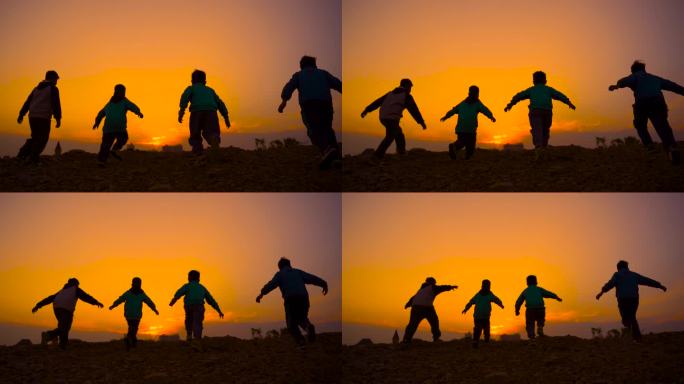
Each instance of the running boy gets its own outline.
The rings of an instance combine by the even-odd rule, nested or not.
[[[132,281],[131,289],[122,294],[109,308],[110,311],[122,303],[125,303],[124,308],[124,313],[128,326],[128,332],[125,341],[126,349],[135,348],[137,343],[137,333],[142,316],[142,304],[145,303],[156,315],[160,315],[152,301],[141,288],[142,281],[139,277],[135,277]]]
[[[492,302],[496,304],[503,309],[504,307],[500,299],[491,292],[491,284],[488,279],[483,280],[481,289],[467,304],[462,312],[464,314],[468,311],[471,306],[475,305],[474,316],[473,347],[477,349],[479,341],[480,335],[484,331],[484,341],[485,343],[489,342],[490,336],[490,328],[491,306]]]
[[[102,140],[98,156],[98,164],[103,167],[106,162],[109,154],[118,160],[122,160],[117,152],[122,149],[128,140],[127,125],[127,120],[126,115],[129,110],[142,119],[143,115],[137,105],[136,105],[125,97],[126,87],[122,84],[117,84],[114,89],[114,93],[110,100],[98,114],[93,126],[93,130],[98,128],[103,118],[105,118]]]
[[[529,340],[535,339],[535,323],[537,327],[537,334],[540,338],[544,336],[543,328],[545,323],[545,311],[544,298],[552,298],[560,302],[563,300],[554,293],[537,286],[537,277],[534,275],[529,275],[526,280],[528,286],[520,295],[515,304],[515,315],[519,316],[521,306],[525,301],[526,309],[526,330]]]
[[[474,152],[476,145],[476,130],[478,126],[478,114],[481,113],[488,117],[492,122],[496,122],[496,120],[491,112],[479,99],[479,88],[474,85],[469,88],[468,97],[445,114],[440,120],[443,122],[455,114],[459,114],[455,131],[458,139],[453,143],[449,143],[449,155],[452,159],[456,159],[457,151],[465,147],[466,151],[465,159],[471,158]]]

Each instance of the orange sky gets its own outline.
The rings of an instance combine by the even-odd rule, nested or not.
[[[468,86],[475,84],[481,88],[480,98],[495,114],[497,124],[481,116],[477,140],[482,144],[530,141],[526,102],[519,103],[512,112],[504,113],[503,109],[514,94],[531,86],[531,74],[538,69],[547,71],[549,84],[568,95],[579,108],[574,113],[561,103],[555,104],[551,141],[561,133],[574,133],[564,141],[579,142],[579,135],[589,133],[592,141],[594,132],[601,134],[626,130],[633,135],[631,109],[633,98],[629,89],[610,94],[606,87],[629,73],[629,67],[634,59],[644,59],[649,71],[684,85],[684,25],[679,21],[684,9],[684,3],[676,0],[658,0],[646,2],[633,0],[576,1],[570,2],[527,0],[440,1],[436,0],[417,0],[377,1],[349,0],[343,2],[343,69],[345,84],[343,125],[345,134],[385,135],[376,112],[362,119],[358,116],[365,106],[397,85],[402,77],[410,77],[414,82],[413,95],[427,122],[428,130],[424,132],[406,112],[403,122],[404,130],[410,140],[422,140],[453,141],[456,118],[440,123],[439,118],[467,96]],[[666,96],[671,109],[671,124],[677,130],[684,130],[684,98],[671,94]]]
[[[337,76],[341,76],[340,25],[340,1],[293,0],[286,3],[278,0],[232,1],[214,0],[188,1],[117,1],[115,8],[112,3],[77,0],[11,0],[2,2],[0,21],[0,90],[0,133],[26,134],[29,126],[15,123],[18,111],[31,90],[43,77],[47,69],[56,69],[61,77],[59,84],[63,110],[63,127],[52,133],[56,139],[99,142],[102,132],[91,130],[95,116],[112,94],[115,83],[127,85],[127,96],[140,107],[145,116],[143,120],[129,114],[129,134],[133,143],[153,145],[182,143],[187,147],[187,118],[183,126],[176,122],[180,94],[189,83],[192,70],[199,67],[207,72],[207,84],[214,88],[227,105],[235,133],[265,133],[292,130],[303,131],[296,99],[281,116],[276,110],[283,85],[299,67],[299,58],[304,54],[317,56],[319,65]],[[225,145],[230,143],[230,133],[222,126]],[[340,110],[340,97],[335,95],[336,110]],[[335,124],[339,130],[339,117]]]
[[[160,310],[160,317],[144,309],[140,331],[143,336],[174,333],[183,328],[184,311],[181,303],[169,308],[168,303],[177,289],[187,282],[187,271],[197,268],[201,273],[201,282],[209,289],[227,317],[221,322],[214,310],[207,306],[206,323],[211,325],[276,322],[284,323],[282,300],[278,291],[274,291],[259,304],[253,302],[261,288],[277,270],[276,261],[282,256],[289,257],[294,265],[326,279],[330,286],[330,293],[324,297],[316,286],[310,288],[311,318],[314,323],[339,322],[341,308],[340,267],[340,197],[330,194],[279,194],[4,194],[0,199],[0,275],[6,294],[0,297],[0,331],[5,324],[51,328],[56,323],[50,305],[33,315],[30,310],[36,302],[58,291],[69,277],[78,277],[81,288],[108,306],[129,287],[134,275],[143,278],[143,288]],[[81,302],[77,306],[74,329],[80,331],[123,333],[126,329],[122,306],[112,311],[97,308]],[[21,335],[0,335],[0,340],[15,343],[21,336],[35,339],[40,333]]]
[[[349,328],[371,326],[367,334],[351,332],[357,339],[344,341],[355,343],[361,337],[377,337],[372,328],[398,329],[401,336],[410,312],[402,307],[429,275],[435,277],[438,283],[459,285],[459,289],[439,295],[435,302],[443,332],[462,333],[472,330],[472,313],[461,315],[462,308],[479,289],[483,278],[491,279],[493,292],[501,298],[506,308],[502,310],[495,306],[492,313],[492,330],[493,334],[521,332],[524,318],[514,316],[514,302],[524,288],[526,275],[537,274],[541,286],[558,294],[564,302],[547,301],[547,332],[553,335],[569,333],[582,335],[589,332],[590,324],[603,324],[605,330],[618,327],[618,315],[613,291],[596,303],[594,296],[611,276],[619,259],[628,259],[633,270],[660,281],[669,288],[667,293],[648,288],[641,289],[640,317],[645,320],[647,330],[674,321],[684,325],[684,284],[681,280],[683,239],[682,233],[684,198],[676,194],[402,194],[344,194],[343,199],[343,319],[345,338]],[[382,341],[389,342],[390,334]]]

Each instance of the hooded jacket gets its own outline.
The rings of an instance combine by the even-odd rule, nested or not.
[[[455,114],[458,114],[457,124],[455,129],[456,133],[475,133],[478,126],[478,121],[477,117],[480,112],[489,118],[493,120],[493,114],[479,99],[471,103],[466,99],[454,107],[445,115],[445,119],[447,119]]]
[[[132,289],[129,289],[116,300],[111,306],[117,306],[122,303],[125,303],[124,308],[124,315],[126,319],[142,319],[142,304],[144,303],[153,310],[156,310],[156,306],[148,296],[141,289],[138,293],[134,293]]]
[[[474,305],[475,307],[473,315],[475,319],[489,319],[491,315],[491,303],[493,302],[499,305],[499,306],[503,306],[501,300],[490,291],[484,292],[481,290],[467,303],[468,307]]]
[[[139,115],[141,112],[137,105],[125,98],[116,102],[112,101],[108,102],[102,110],[98,114],[96,118],[96,123],[98,126],[102,119],[106,117],[103,129],[103,133],[107,133],[122,132],[126,131],[127,125],[127,121],[126,112],[131,111]]]
[[[639,284],[656,288],[661,288],[663,285],[659,282],[643,276],[635,272],[633,272],[628,269],[623,269],[614,273],[612,277],[602,288],[602,292],[607,292],[614,288],[616,289],[616,296],[618,299],[627,298],[639,298]]]
[[[36,308],[42,307],[48,304],[52,303],[54,308],[59,308],[74,312],[76,305],[78,299],[93,305],[97,305],[101,303],[78,287],[78,284],[73,284],[67,283],[60,291],[53,295],[47,297],[36,304]]]
[[[544,84],[537,84],[515,95],[512,99],[509,105],[514,105],[523,100],[528,99],[530,100],[529,110],[538,109],[551,110],[553,109],[552,100],[557,100],[569,105],[570,101],[567,96],[551,87]]]
[[[517,312],[522,305],[524,300],[526,308],[535,309],[545,308],[544,302],[543,298],[551,298],[558,299],[559,297],[554,293],[546,290],[536,285],[530,285],[525,289],[524,289],[517,300],[515,306]]]
[[[406,308],[416,306],[425,306],[432,307],[434,300],[438,294],[451,290],[453,287],[449,285],[436,285],[427,283],[423,283],[420,288],[415,295],[411,297],[405,306]]]
[[[29,95],[22,107],[19,114],[22,118],[28,111],[29,115],[29,118],[51,119],[53,115],[58,121],[62,117],[59,91],[55,83],[48,81],[41,81],[33,90]]]
[[[221,312],[218,304],[206,288],[197,281],[190,281],[179,289],[174,296],[174,300],[177,300],[184,295],[184,305],[203,305],[205,301],[218,312]]]
[[[657,97],[663,97],[662,90],[667,90],[676,93],[680,95],[684,95],[684,87],[681,86],[669,80],[661,78],[643,71],[639,71],[617,81],[617,85],[620,89],[626,87],[631,89],[634,95],[635,101],[639,101]]]
[[[365,108],[364,113],[369,113],[380,107],[379,115],[381,120],[400,120],[403,115],[403,110],[407,109],[416,122],[421,125],[424,125],[424,120],[412,95],[403,87],[398,87],[374,101]]]
[[[228,112],[226,106],[213,89],[202,83],[196,83],[187,87],[183,93],[180,100],[180,106],[179,115],[182,116],[190,102],[190,112],[201,111],[218,111],[226,120],[228,117]]]
[[[275,289],[279,287],[282,297],[285,299],[296,296],[308,296],[308,292],[305,285],[310,284],[318,286],[322,288],[327,288],[327,282],[324,280],[316,276],[295,268],[285,267],[278,271],[270,281],[264,285],[261,291],[261,295],[266,295]]]
[[[287,101],[291,98],[294,91],[298,89],[298,99],[300,106],[308,101],[329,101],[332,106],[332,98],[330,90],[332,89],[342,93],[342,84],[341,80],[332,75],[327,71],[313,67],[307,67],[293,74],[292,78],[284,86],[281,93],[281,99]]]

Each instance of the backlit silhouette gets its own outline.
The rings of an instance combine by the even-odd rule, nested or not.
[[[465,314],[471,306],[475,306],[473,317],[474,317],[473,347],[477,348],[480,336],[484,331],[484,341],[489,343],[490,337],[490,329],[491,303],[494,303],[503,309],[504,307],[500,299],[491,292],[491,282],[487,279],[483,280],[481,289],[466,305],[462,313]]]
[[[118,160],[122,160],[118,153],[124,146],[128,140],[127,123],[126,115],[129,110],[141,118],[144,117],[137,105],[132,102],[125,97],[126,87],[122,84],[117,84],[114,89],[114,93],[110,100],[98,114],[92,129],[97,129],[104,117],[105,119],[102,140],[98,156],[98,162],[102,166],[106,163],[109,153]]]
[[[124,313],[128,326],[128,332],[125,338],[126,349],[135,348],[137,344],[137,334],[142,315],[142,304],[145,303],[155,314],[160,315],[154,303],[145,293],[142,289],[142,281],[139,277],[135,277],[132,281],[131,289],[125,292],[116,300],[112,304],[109,308],[110,311],[122,303],[124,303]]]
[[[455,131],[457,136],[457,140],[449,145],[449,154],[452,159],[456,159],[457,152],[461,149],[465,147],[466,151],[465,159],[471,158],[474,152],[476,144],[476,132],[478,125],[477,115],[481,113],[488,117],[492,122],[496,122],[496,120],[491,112],[479,99],[479,88],[474,85],[469,88],[468,97],[445,114],[440,120],[443,122],[455,114],[459,114]]]
[[[17,121],[20,125],[26,113],[29,113],[29,123],[31,131],[31,136],[21,148],[17,156],[20,160],[27,160],[32,163],[38,163],[40,155],[44,149],[49,139],[51,118],[54,116],[56,121],[56,128],[60,128],[62,115],[59,91],[56,85],[59,77],[56,71],[52,70],[46,72],[45,79],[38,84],[29,95],[21,109]]]
[[[529,340],[535,339],[535,324],[537,328],[537,336],[544,337],[543,329],[545,324],[545,312],[544,298],[552,298],[560,302],[562,299],[552,292],[546,290],[537,285],[537,276],[531,275],[526,278],[528,287],[522,291],[515,304],[515,315],[519,315],[521,305],[525,302],[526,309],[525,316],[526,330]]]
[[[453,290],[458,288],[457,286],[447,285],[437,285],[436,281],[433,277],[428,277],[414,296],[413,295],[405,305],[405,309],[411,307],[410,319],[404,333],[403,343],[410,343],[418,326],[423,319],[426,319],[430,325],[434,342],[439,341],[441,334],[439,326],[439,320],[433,304],[434,300],[440,293]]]

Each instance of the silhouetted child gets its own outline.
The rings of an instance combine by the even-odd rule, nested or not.
[[[191,77],[192,85],[187,87],[183,93],[180,100],[180,108],[178,116],[178,122],[182,123],[185,110],[190,102],[190,120],[189,127],[190,133],[189,144],[191,145],[193,153],[200,154],[204,151],[202,137],[214,149],[218,149],[220,142],[220,129],[217,111],[222,115],[227,128],[231,127],[227,109],[224,103],[212,88],[206,86],[206,73],[200,70],[195,70]]]
[[[141,288],[142,281],[138,276],[132,279],[131,288],[121,295],[109,308],[110,311],[122,303],[125,303],[124,308],[124,313],[128,326],[128,332],[125,341],[126,349],[135,348],[137,343],[137,334],[142,315],[142,304],[145,303],[155,314],[159,315],[155,305],[152,301]]]
[[[308,318],[309,306],[310,308],[308,292],[306,289],[306,284],[310,284],[318,286],[322,288],[323,295],[326,295],[328,291],[328,286],[326,281],[314,275],[308,273],[301,270],[292,268],[290,260],[286,258],[281,258],[278,262],[278,266],[279,270],[269,282],[263,286],[260,293],[257,297],[255,302],[260,303],[261,299],[270,292],[279,287],[284,301],[286,323],[288,330],[295,340],[298,345],[304,345],[305,340],[300,331],[300,327],[306,330],[309,342],[315,341],[315,328]]]
[[[439,320],[435,310],[433,302],[437,295],[443,292],[450,291],[457,288],[457,286],[447,285],[437,285],[435,278],[428,277],[414,296],[413,295],[405,305],[405,309],[411,307],[410,319],[405,331],[403,338],[403,343],[410,343],[416,331],[418,326],[423,319],[426,319],[430,325],[433,337],[433,341],[439,341],[441,334],[439,327]]]
[[[534,275],[529,275],[526,280],[528,287],[522,291],[515,304],[515,314],[519,317],[520,308],[525,301],[526,309],[526,330],[529,340],[535,339],[535,323],[537,328],[537,336],[544,337],[543,329],[545,322],[545,311],[544,298],[552,298],[560,302],[563,300],[554,293],[537,286],[537,277]]]
[[[643,285],[660,289],[666,292],[667,288],[657,281],[651,279],[629,270],[628,262],[622,260],[617,263],[617,272],[613,274],[612,278],[604,285],[599,293],[596,297],[597,301],[605,293],[615,287],[619,311],[623,325],[631,331],[633,339],[638,342],[641,341],[641,334],[637,320],[636,315],[639,303],[639,285]]]
[[[41,333],[41,344],[45,345],[51,341],[58,337],[60,348],[65,349],[68,343],[68,335],[72,325],[76,304],[79,299],[92,305],[102,308],[103,304],[82,290],[79,286],[79,281],[75,278],[70,278],[60,291],[53,295],[47,297],[36,304],[32,309],[32,313],[36,313],[40,308],[52,302],[54,314],[58,322],[57,328],[53,330]]]
[[[467,304],[462,312],[464,315],[471,306],[475,305],[474,315],[473,347],[477,348],[481,333],[484,332],[484,341],[489,343],[490,337],[491,302],[495,303],[503,309],[504,307],[500,299],[491,292],[491,285],[490,280],[483,280],[481,289]]]
[[[479,99],[479,88],[474,85],[469,88],[468,97],[445,114],[440,120],[443,122],[455,114],[459,114],[455,131],[458,139],[453,143],[449,143],[449,154],[452,159],[456,159],[457,151],[465,147],[466,151],[466,160],[473,156],[476,145],[476,132],[478,125],[478,114],[481,113],[488,117],[492,122],[496,122],[496,120],[491,112]]]
[[[56,128],[60,128],[62,115],[59,91],[56,85],[59,77],[56,71],[51,70],[46,72],[45,79],[38,84],[31,92],[20,110],[17,122],[21,124],[26,113],[29,113],[29,123],[31,131],[31,136],[20,149],[17,157],[22,160],[27,160],[32,163],[37,163],[41,154],[48,142],[50,131],[50,123],[53,115],[56,121]]]
[[[105,164],[110,153],[116,160],[122,160],[117,152],[122,149],[128,140],[127,123],[127,119],[126,115],[129,110],[143,119],[143,115],[137,105],[136,105],[125,97],[126,87],[121,84],[117,84],[114,89],[114,93],[110,100],[98,114],[93,126],[93,130],[98,128],[103,118],[105,118],[102,140],[98,156],[98,161],[101,166]]]
[[[633,105],[634,125],[642,142],[650,150],[654,150],[653,141],[648,131],[648,121],[650,120],[662,142],[664,150],[670,157],[671,163],[680,164],[680,153],[671,127],[668,120],[668,108],[662,90],[667,90],[684,96],[684,87],[673,82],[659,77],[646,72],[645,63],[636,60],[631,67],[631,75],[621,79],[614,85],[609,86],[610,92],[626,86],[633,91],[635,101]]]
[[[332,127],[334,111],[330,89],[342,92],[342,81],[324,70],[317,68],[316,57],[303,56],[300,61],[300,71],[296,72],[284,87],[281,94],[282,101],[278,108],[278,112],[282,113],[294,91],[298,89],[298,98],[301,111],[302,120],[307,129],[307,134],[312,144],[319,148],[322,158],[318,168],[326,169],[333,165],[339,167],[341,156],[335,133]]]
[[[530,99],[529,112],[529,119],[534,148],[535,146],[535,156],[539,158],[541,150],[545,149],[548,145],[550,134],[550,128],[552,124],[552,111],[553,107],[552,100],[557,100],[566,104],[574,111],[576,108],[566,95],[546,85],[547,81],[545,72],[538,71],[533,74],[533,86],[515,95],[503,111],[509,112],[513,106],[519,102],[526,99]]]
[[[427,128],[425,123],[411,92],[413,84],[410,79],[401,79],[400,86],[382,96],[367,106],[361,114],[362,118],[376,109],[380,108],[379,115],[381,124],[386,128],[386,135],[379,145],[375,152],[375,157],[379,159],[383,157],[391,144],[395,140],[397,153],[401,155],[405,154],[406,150],[406,141],[402,129],[399,124],[403,114],[403,110],[407,109],[416,122],[423,127],[423,131]]]
[[[220,309],[218,304],[209,292],[200,282],[200,272],[192,269],[188,274],[188,282],[179,289],[175,294],[169,305],[173,306],[178,299],[184,296],[185,324],[187,335],[186,340],[189,341],[195,340],[199,341],[202,337],[204,314],[205,310],[204,303],[205,301],[218,312],[220,318],[225,317]]]

